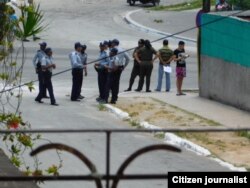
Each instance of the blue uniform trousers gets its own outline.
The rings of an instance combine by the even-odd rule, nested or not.
[[[71,96],[71,100],[77,100],[79,98],[81,90],[82,83],[83,77],[83,69],[79,68],[73,68],[72,71],[72,84],[73,82],[72,87]]]
[[[41,91],[39,91],[39,93],[37,97],[36,98],[37,101],[42,101],[40,100],[44,97],[43,95],[47,88],[47,90],[48,90],[51,102],[51,104],[57,103],[56,102],[53,91],[53,87],[51,79],[52,75],[53,74],[49,71],[42,71],[41,77],[42,85]]]
[[[113,91],[114,89],[111,101],[114,102],[116,102],[118,99],[119,88],[121,73],[122,73],[122,69],[119,68],[118,70],[114,72],[114,82]]]
[[[118,69],[120,70],[117,70],[113,72],[108,73],[107,81],[106,85],[105,94],[105,101],[108,102],[109,94],[111,90],[112,97],[111,95],[111,102],[116,102],[118,98],[119,90],[120,77],[121,77],[122,70]]]
[[[41,68],[37,70],[39,85],[39,93],[41,91],[43,87],[46,87],[42,85],[45,83],[43,81],[43,75],[42,77],[43,72]],[[42,91],[45,93],[43,93],[43,97],[44,97],[48,96],[46,94],[46,89]]]
[[[103,69],[97,69],[98,77],[98,83],[99,93],[99,97],[103,100],[105,100],[106,87],[108,86],[106,86],[107,82],[108,74],[107,70]]]

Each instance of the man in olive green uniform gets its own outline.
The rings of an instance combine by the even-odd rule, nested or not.
[[[150,80],[153,67],[153,63],[158,57],[156,50],[152,47],[150,42],[149,40],[145,40],[144,47],[141,48],[135,53],[135,57],[137,61],[140,65],[140,76],[138,88],[134,91],[136,91],[140,92],[142,90],[144,83],[144,79],[146,76],[146,92],[151,92],[150,87]]]

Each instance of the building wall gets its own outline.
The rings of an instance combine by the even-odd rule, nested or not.
[[[250,110],[250,22],[234,18],[230,18],[216,15],[204,14],[202,17],[202,24],[206,24],[201,28],[201,53],[200,76],[199,86],[200,88],[200,96],[215,100],[241,108],[241,109]]]

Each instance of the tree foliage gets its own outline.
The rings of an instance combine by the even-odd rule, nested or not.
[[[22,6],[20,7],[21,13],[20,22],[18,25],[19,28],[17,33],[17,37],[21,39],[24,38],[30,37],[31,36],[36,35],[40,33],[45,30],[46,26],[45,24],[44,26],[44,17],[43,13],[40,8],[40,5],[37,5],[37,6],[34,4],[27,7],[28,6]]]
[[[42,174],[43,171],[39,169],[40,162],[35,156],[33,165],[35,169],[31,169],[27,164],[24,156],[25,152],[29,152],[33,150],[38,140],[41,144],[41,141],[50,142],[39,135],[12,132],[12,130],[28,130],[32,128],[28,121],[25,121],[20,110],[20,106],[22,101],[23,92],[22,83],[22,78],[23,70],[26,58],[26,52],[23,39],[40,33],[45,30],[44,21],[44,17],[39,5],[23,6],[17,7],[21,13],[20,17],[16,19],[11,19],[11,15],[15,12],[13,8],[5,3],[0,3],[0,130],[8,130],[11,132],[4,135],[0,135],[1,140],[0,145],[10,157],[10,159],[15,166],[24,171],[28,175],[35,175]],[[61,166],[61,161],[59,153],[57,152],[59,159],[59,164],[50,166],[45,172],[56,175]],[[31,91],[33,88],[33,82],[24,85]],[[20,40],[21,47],[15,47],[15,39]]]
[[[250,8],[250,0],[229,0],[229,3],[234,6],[239,7],[241,9],[245,10],[249,10]]]

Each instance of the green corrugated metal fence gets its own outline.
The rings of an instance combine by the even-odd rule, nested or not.
[[[202,14],[202,24],[213,22],[213,23],[203,26],[201,30],[201,54],[216,58],[222,59],[226,62],[238,64],[245,67],[250,67],[250,22],[242,20],[229,17],[225,19],[222,19],[221,16],[208,14]],[[214,21],[218,19],[221,19],[220,21]]]

